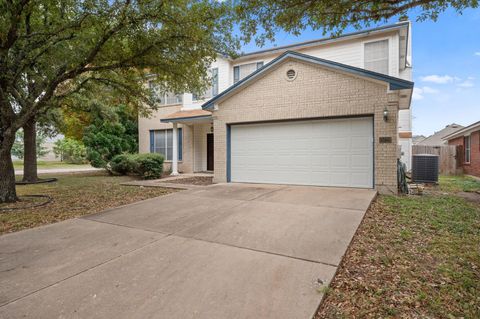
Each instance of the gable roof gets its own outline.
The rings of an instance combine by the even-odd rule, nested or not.
[[[446,142],[443,138],[463,128],[463,126],[453,123],[449,125],[448,125],[444,128],[442,130],[438,131],[422,140],[422,141],[418,142],[417,145],[423,145],[436,146],[445,144]]]
[[[356,38],[362,36],[374,34],[382,32],[405,29],[408,37],[408,29],[410,24],[409,20],[397,23],[369,29],[348,33],[336,36],[300,42],[287,45],[270,48],[242,54],[235,58],[235,60],[246,58],[250,58],[259,55],[281,51],[281,52],[285,51],[302,49],[308,47],[334,42],[345,40],[352,38]]]
[[[448,135],[443,138],[445,140],[449,140],[462,136],[468,135],[473,132],[479,130],[480,130],[480,121],[474,123],[455,132]]]
[[[306,62],[317,64],[329,68],[359,76],[389,83],[389,89],[392,90],[413,89],[414,83],[410,81],[371,71],[356,67],[320,58],[292,51],[287,51],[262,67],[258,69],[235,84],[231,86],[202,105],[203,109],[211,108],[216,102],[238,90],[245,86],[247,84],[252,82],[257,78],[285,60],[291,58]]]

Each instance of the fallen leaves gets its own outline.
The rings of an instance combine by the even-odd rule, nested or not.
[[[480,206],[472,204],[452,195],[435,195],[419,197],[408,196],[402,197],[379,197],[367,213],[352,242],[332,283],[328,295],[322,304],[315,319],[328,318],[448,318],[453,317],[480,318],[480,275],[478,269],[480,265]]]
[[[90,173],[57,175],[59,181],[54,183],[17,186],[18,195],[37,194],[44,194],[52,197],[53,201],[45,206],[0,213],[0,234],[6,233],[39,226],[93,213],[142,200],[171,193],[173,189],[153,187],[144,188],[119,185],[135,178],[128,176],[112,176],[101,172]]]

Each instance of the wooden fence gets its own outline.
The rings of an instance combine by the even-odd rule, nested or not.
[[[447,175],[455,175],[461,173],[461,153],[462,155],[461,147],[453,145],[434,146],[420,145],[412,145],[412,155],[419,154],[430,154],[439,155],[439,173]]]

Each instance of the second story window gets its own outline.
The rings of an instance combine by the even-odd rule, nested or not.
[[[263,66],[263,61],[260,62],[250,63],[237,66],[234,67],[234,84],[241,80],[247,76]]]
[[[179,104],[182,103],[182,95],[180,94],[176,94],[165,90],[157,83],[153,81],[149,81],[148,84],[154,100],[156,104],[161,105]]]
[[[209,72],[209,76],[211,76],[212,81],[210,86],[201,94],[193,94],[193,100],[195,101],[200,100],[204,100],[212,98],[212,97],[217,95],[219,92],[218,72],[218,68],[213,68],[208,71]]]
[[[384,74],[389,74],[389,57],[388,40],[380,40],[382,41],[369,42],[364,44],[364,68],[368,70]]]

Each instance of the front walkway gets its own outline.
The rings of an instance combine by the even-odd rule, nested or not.
[[[218,184],[179,192],[77,219],[11,234],[0,237],[0,317],[5,318],[217,318],[311,318],[319,305],[326,285],[330,282],[356,230],[375,195],[373,190],[271,185]]]
[[[181,183],[176,183],[173,181],[177,180],[190,178],[197,177],[213,177],[213,173],[180,173],[182,174],[172,176],[164,177],[160,179],[148,180],[139,180],[122,183],[122,185],[132,186],[153,187],[161,187],[168,188],[183,189],[185,190],[198,188],[203,186]]]

